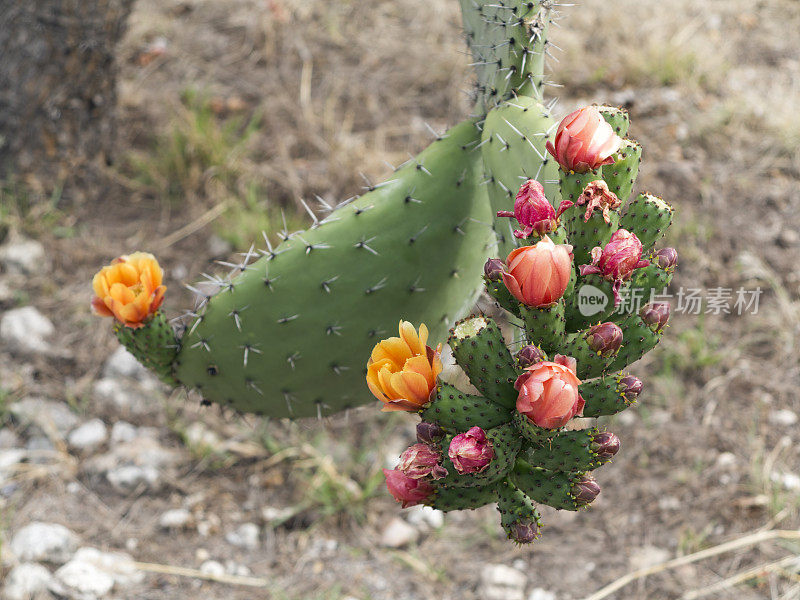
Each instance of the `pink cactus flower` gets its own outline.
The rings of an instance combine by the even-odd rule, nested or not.
[[[576,360],[558,354],[553,362],[540,362],[526,368],[526,372],[517,379],[515,387],[519,393],[516,405],[517,410],[528,417],[535,425],[548,429],[556,429],[562,427],[575,416],[582,414],[585,403],[577,390],[581,382],[576,375]]]
[[[460,474],[479,473],[486,468],[494,457],[494,450],[491,443],[483,429],[477,426],[470,428],[467,432],[456,435],[452,440],[449,446],[448,454],[455,468]]]
[[[619,290],[623,282],[629,279],[635,269],[649,266],[649,261],[641,259],[643,247],[636,235],[624,229],[618,229],[604,248],[598,247],[593,248],[591,254],[593,262],[589,265],[583,265],[579,267],[581,275],[598,274],[613,282],[613,289],[615,300],[615,306],[619,305],[621,301]]]
[[[546,236],[535,245],[517,248],[508,255],[506,262],[507,271],[503,273],[503,281],[510,293],[519,301],[528,306],[543,307],[553,304],[563,296],[569,282],[572,271],[572,246],[563,244],[556,245]]]
[[[564,171],[585,172],[614,162],[612,157],[620,147],[622,140],[605,120],[597,107],[589,106],[575,111],[563,119],[558,126],[555,137],[555,143],[547,142],[546,147],[549,152],[557,161]]]
[[[580,206],[586,205],[586,211],[584,217],[584,222],[588,222],[591,216],[595,210],[600,210],[606,224],[611,224],[610,217],[610,210],[616,210],[621,206],[622,202],[609,188],[605,181],[601,180],[596,180],[589,183],[578,198],[576,204]]]
[[[546,198],[542,184],[533,179],[528,179],[520,188],[516,196],[513,212],[507,211],[497,211],[497,217],[506,217],[515,218],[523,228],[514,231],[514,236],[519,239],[526,239],[536,232],[540,237],[556,229],[558,225],[558,219],[565,210],[574,204],[570,201],[562,201],[557,212]]]
[[[388,490],[397,501],[402,503],[403,508],[423,503],[434,493],[434,489],[425,479],[415,479],[408,476],[399,469],[390,470],[388,469],[383,469]]]
[[[413,479],[419,479],[430,476],[433,479],[439,479],[447,475],[447,470],[440,465],[441,458],[441,454],[435,447],[422,443],[416,443],[404,451],[400,458],[400,462],[396,468],[401,471],[407,476]]]

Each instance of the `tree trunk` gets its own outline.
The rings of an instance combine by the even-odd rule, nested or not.
[[[116,73],[115,47],[122,34],[134,0],[0,0],[0,180],[11,174],[38,174],[52,180],[68,178],[73,170],[93,160],[110,160],[115,140]]]

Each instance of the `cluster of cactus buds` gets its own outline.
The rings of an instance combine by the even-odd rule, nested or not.
[[[642,390],[642,380],[621,371],[657,344],[669,319],[670,304],[652,299],[639,308],[632,300],[660,294],[669,283],[678,260],[675,249],[653,247],[671,221],[671,208],[660,199],[642,193],[626,205],[641,154],[637,142],[619,137],[627,132],[627,115],[619,109],[587,107],[568,115],[559,125],[554,142],[546,146],[560,166],[560,198],[547,198],[543,186],[532,179],[524,182],[513,200],[513,210],[497,210],[497,218],[516,220],[513,237],[527,244],[511,250],[505,259],[492,257],[484,263],[484,283],[489,294],[506,313],[508,321],[521,323],[522,338],[508,343],[499,325],[486,315],[476,315],[455,323],[448,340],[455,360],[481,395],[468,394],[439,380],[441,347],[427,347],[427,328],[401,321],[400,336],[379,342],[369,361],[367,379],[371,392],[391,410],[418,412],[417,442],[404,452],[396,469],[385,471],[389,491],[405,507],[420,503],[446,511],[475,508],[497,502],[501,524],[510,540],[530,544],[539,534],[541,520],[537,503],[574,511],[593,503],[601,489],[591,472],[612,459],[620,449],[620,439],[613,433],[575,418],[614,415],[634,403]]]

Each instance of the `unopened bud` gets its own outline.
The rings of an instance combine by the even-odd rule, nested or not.
[[[437,424],[426,422],[420,422],[416,427],[416,436],[419,443],[428,444],[435,444],[442,440],[445,434],[444,430]]]
[[[599,485],[594,478],[587,474],[578,481],[572,486],[572,492],[575,498],[575,502],[578,507],[583,507],[593,502],[599,494],[601,490]]]
[[[598,459],[605,462],[614,457],[619,451],[621,444],[618,436],[610,432],[602,432],[594,436],[593,443],[593,447]]]
[[[678,255],[676,249],[667,247],[660,250],[653,256],[653,262],[663,269],[668,270],[674,269],[678,261]]]
[[[640,310],[639,314],[643,321],[655,332],[660,332],[667,323],[670,315],[670,305],[665,302],[648,303]]]
[[[643,382],[638,378],[631,375],[627,375],[619,380],[618,387],[619,390],[628,402],[633,402],[640,394],[643,388]]]
[[[526,544],[531,543],[538,537],[538,524],[532,520],[525,520],[514,523],[509,530],[509,538],[515,542],[521,544]]]
[[[610,322],[606,322],[597,324],[589,329],[586,336],[586,340],[590,348],[594,351],[603,356],[610,356],[617,353],[623,341],[623,333],[620,327],[614,323]]]
[[[540,348],[532,344],[523,347],[517,352],[516,356],[518,363],[521,368],[526,368],[535,364],[546,360],[546,355]]]
[[[502,275],[505,269],[505,265],[502,260],[495,258],[489,258],[484,265],[484,275],[487,280],[494,282],[502,280]]]

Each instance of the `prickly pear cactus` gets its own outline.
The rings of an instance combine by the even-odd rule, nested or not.
[[[490,316],[476,315],[457,322],[448,339],[455,360],[479,395],[465,393],[438,379],[438,348],[422,347],[409,332],[410,323],[401,324],[401,337],[382,341],[368,363],[367,379],[372,393],[387,406],[403,406],[420,414],[416,443],[403,453],[395,470],[385,470],[388,489],[402,505],[425,504],[444,511],[470,509],[496,502],[505,534],[518,543],[531,543],[539,534],[541,519],[537,503],[573,511],[589,505],[601,491],[591,472],[608,462],[620,449],[620,440],[611,432],[572,419],[616,414],[634,404],[642,389],[642,381],[622,371],[658,343],[669,318],[669,305],[655,299],[670,282],[678,259],[674,248],[653,248],[671,222],[672,209],[661,199],[643,193],[628,203],[642,153],[638,144],[617,134],[627,132],[628,116],[618,109],[587,107],[564,118],[547,147],[559,169],[560,201],[557,211],[542,184],[527,180],[497,218],[512,218],[512,234],[524,244],[502,259],[489,259],[484,266],[485,288],[512,321],[522,322],[520,339],[508,340]],[[497,158],[494,168],[511,182],[520,163],[504,164]]]

